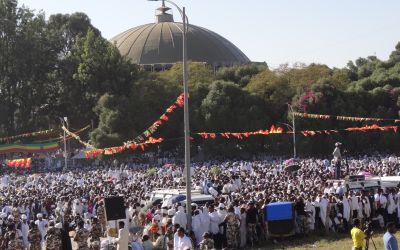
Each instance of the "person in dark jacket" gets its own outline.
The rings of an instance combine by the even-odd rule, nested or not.
[[[72,250],[71,237],[70,239],[69,232],[69,225],[66,221],[63,225],[63,228],[61,229],[62,245],[62,249],[65,250]]]

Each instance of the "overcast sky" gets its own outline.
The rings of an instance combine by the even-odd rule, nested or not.
[[[186,7],[190,23],[207,28],[225,37],[237,46],[253,61],[265,61],[272,67],[276,67],[280,64],[285,63],[303,62],[308,63],[321,63],[337,67],[344,67],[348,61],[371,55],[375,55],[381,59],[387,59],[390,53],[400,39],[400,0],[229,0],[176,0],[177,5]],[[109,38],[132,27],[153,22],[155,10],[161,3],[142,0],[115,0],[111,1],[99,0],[19,0],[20,4],[36,10],[43,10],[47,16],[56,13],[63,13],[84,12],[91,18],[92,22],[102,33],[104,37]],[[179,18],[177,10],[173,9],[176,22]]]

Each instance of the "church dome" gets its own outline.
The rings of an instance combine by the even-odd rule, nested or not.
[[[168,13],[169,8],[164,5],[157,9],[156,22],[135,27],[119,34],[112,38],[111,42],[115,43],[121,54],[130,58],[132,62],[141,65],[169,65],[182,61],[182,36],[183,24],[174,22],[172,14]],[[206,63],[215,66],[224,66],[249,63],[249,59],[244,53],[228,40],[216,33],[205,28],[189,24],[187,35],[187,55],[189,61]]]

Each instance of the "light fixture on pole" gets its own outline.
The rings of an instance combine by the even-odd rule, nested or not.
[[[64,167],[65,171],[67,169],[68,161],[67,147],[66,140],[66,134],[65,130],[63,130],[63,134],[64,148],[64,157],[65,163]],[[68,118],[66,117],[62,117],[64,118],[60,118],[62,126],[68,129]]]
[[[165,7],[165,1],[171,4],[178,9],[182,18],[182,23],[183,27],[182,31],[183,43],[183,78],[184,100],[184,131],[185,153],[185,161],[186,189],[186,200],[187,222],[187,229],[190,233],[192,224],[191,205],[191,178],[190,155],[190,141],[189,118],[189,108],[188,97],[189,93],[188,88],[188,81],[187,58],[187,35],[188,27],[189,23],[188,18],[185,12],[185,6],[181,9],[174,2],[167,0],[162,0],[162,6]],[[147,0],[150,1],[161,1],[159,0]]]

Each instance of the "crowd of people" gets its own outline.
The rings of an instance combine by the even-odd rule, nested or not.
[[[109,249],[114,246],[118,249],[146,250],[157,249],[183,250],[190,249],[236,249],[259,244],[267,240],[269,229],[264,217],[264,207],[270,203],[281,201],[293,201],[295,209],[296,234],[308,234],[314,231],[329,233],[348,232],[354,218],[364,221],[369,221],[383,227],[387,222],[399,223],[400,213],[400,194],[397,188],[385,189],[348,191],[343,181],[333,181],[335,177],[336,165],[328,160],[310,158],[297,160],[301,168],[294,172],[286,171],[282,159],[269,158],[258,160],[245,161],[237,160],[193,162],[192,190],[213,196],[213,201],[202,205],[192,204],[187,205],[192,212],[191,230],[188,232],[188,223],[184,203],[178,202],[165,206],[161,203],[154,204],[151,199],[151,192],[156,189],[178,188],[185,184],[184,171],[180,164],[165,164],[164,159],[155,171],[149,171],[150,164],[112,164],[108,166],[101,165],[83,169],[77,169],[66,171],[56,171],[38,174],[10,174],[8,169],[2,169],[0,177],[0,249],[10,250],[31,249],[72,249],[73,244],[79,249]],[[356,175],[360,172],[367,172],[372,175],[383,176],[399,175],[400,157],[374,155],[350,158],[342,162],[342,174]],[[104,197],[123,196],[126,210],[126,218],[115,223],[106,221]],[[118,224],[118,229],[109,229]]]

